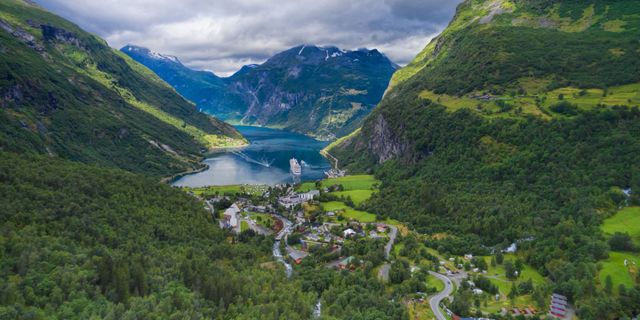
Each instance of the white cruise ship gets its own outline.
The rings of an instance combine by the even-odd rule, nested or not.
[[[290,170],[292,174],[297,175],[301,175],[302,171],[302,169],[297,159],[293,158],[291,159],[290,160]]]

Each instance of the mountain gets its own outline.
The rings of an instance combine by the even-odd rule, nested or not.
[[[346,51],[333,47],[299,46],[277,54],[262,64],[245,66],[229,78],[219,78],[210,73],[189,70],[176,59],[167,57],[139,47],[127,46],[120,50],[150,68],[187,98],[195,102],[202,110],[226,120],[247,124],[279,127],[328,140],[347,134],[359,126],[362,120],[380,100],[396,67],[389,59],[377,50],[362,49],[354,51]]]
[[[142,65],[108,46],[105,41],[54,15],[28,2],[11,0],[0,3],[0,149],[4,151],[44,153],[72,160],[118,168],[160,176],[165,176],[198,166],[202,151],[207,149],[245,144],[244,138],[232,127],[214,118],[198,112],[195,106],[184,99],[162,80]]]
[[[640,203],[640,171],[637,162],[640,146],[640,12],[637,1],[501,0],[468,0],[460,4],[450,25],[437,37],[406,67],[395,73],[386,95],[357,131],[333,144],[326,150],[351,172],[372,171],[382,180],[381,189],[366,206],[367,211],[409,222],[417,230],[430,234],[437,233],[450,240],[434,239],[432,244],[452,253],[462,254],[480,246],[492,246],[519,241],[519,256],[554,281],[549,288],[568,296],[576,305],[580,319],[611,319],[638,314],[623,299],[603,293],[596,262],[607,257],[609,248],[598,225],[621,206]],[[621,190],[632,190],[628,195]]]
[[[170,85],[183,96],[196,104],[199,109],[207,110],[215,107],[220,106],[214,114],[225,118],[229,118],[229,114],[233,113],[233,110],[220,105],[225,91],[225,81],[211,72],[193,70],[183,65],[177,57],[159,54],[146,48],[131,45],[127,45],[120,50],[138,62],[149,68]]]

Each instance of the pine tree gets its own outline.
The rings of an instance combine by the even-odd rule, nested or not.
[[[609,293],[609,295],[612,291],[613,286],[612,279],[610,275],[607,275],[605,282],[605,289],[604,287],[605,292]]]

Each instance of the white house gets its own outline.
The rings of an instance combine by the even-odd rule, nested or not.
[[[299,196],[302,200],[307,201],[313,200],[314,197],[320,195],[320,191],[318,190],[311,190],[311,191],[304,193],[299,194]]]
[[[225,222],[227,223],[229,227],[235,228],[239,225],[239,220],[238,215],[241,211],[238,206],[234,203],[229,208],[225,210],[224,215]]]
[[[353,236],[357,234],[353,229],[350,228],[343,231],[344,238],[348,238]]]

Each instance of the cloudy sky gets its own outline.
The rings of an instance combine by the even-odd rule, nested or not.
[[[227,75],[237,70],[244,64],[261,63],[273,54],[301,44],[334,45],[344,49],[377,48],[397,63],[403,65],[409,62],[426,44],[429,40],[445,27],[454,14],[455,7],[461,0],[82,0],[35,0],[42,6],[78,24],[82,27],[106,39],[112,47],[119,48],[127,44],[140,45],[161,53],[178,56],[184,64],[196,69],[210,70],[220,75]]]

